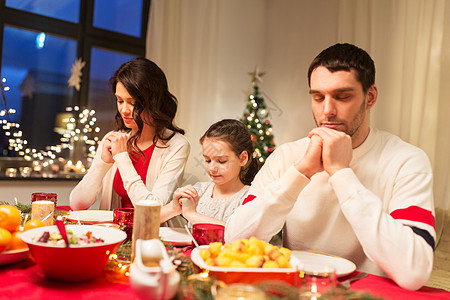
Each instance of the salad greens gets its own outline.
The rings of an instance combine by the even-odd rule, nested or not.
[[[86,233],[80,234],[74,234],[72,230],[67,230],[68,240],[69,240],[69,244],[74,245],[82,245],[97,244],[104,243],[104,240],[93,236],[91,231],[87,231]],[[33,237],[34,242],[35,241],[52,245],[64,245],[64,241],[60,233],[51,233],[47,231],[42,234],[43,235]]]

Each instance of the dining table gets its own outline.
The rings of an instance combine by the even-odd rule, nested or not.
[[[94,299],[119,299],[123,300],[132,299],[139,299],[126,276],[112,280],[111,274],[107,264],[103,273],[93,280],[82,282],[65,282],[47,279],[40,267],[36,263],[31,255],[20,261],[0,266],[0,299],[81,299],[85,300]],[[364,294],[368,294],[379,299],[406,299],[410,300],[427,299],[445,299],[450,300],[450,291],[425,286],[416,291],[412,291],[401,288],[389,278],[371,274],[350,283],[349,291],[359,291]],[[167,243],[167,250],[181,254],[193,267],[194,272],[200,273],[204,271],[189,260],[193,246],[173,244]],[[342,282],[357,276],[360,272],[356,270],[338,278],[338,283]],[[177,292],[176,300],[193,300],[187,292]],[[71,207],[58,207],[59,210],[69,210]],[[64,269],[64,260],[59,263]]]
[[[28,257],[22,261],[8,265],[0,266],[0,299],[114,299],[138,299],[137,295],[128,281],[121,282],[112,281],[103,274],[95,279],[87,282],[61,282],[47,279],[40,268],[34,261],[32,257]],[[410,300],[421,299],[450,299],[450,292],[444,290],[424,286],[420,289],[416,291],[405,290],[396,285],[391,279],[375,275],[369,274],[367,276],[351,283],[350,290],[361,291],[382,299],[406,299]],[[360,272],[355,271],[347,276],[338,278],[338,282],[354,277]],[[64,262],[61,260],[61,268],[64,268]]]

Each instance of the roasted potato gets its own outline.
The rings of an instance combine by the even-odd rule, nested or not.
[[[291,254],[290,250],[286,248],[280,248],[258,239],[252,236],[251,238],[238,240],[222,245],[222,243],[210,243],[209,248],[202,248],[200,251],[200,255],[207,265],[221,267],[234,267],[241,268],[245,267],[252,268],[292,268],[289,262]]]

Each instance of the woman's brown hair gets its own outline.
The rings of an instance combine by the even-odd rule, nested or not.
[[[121,65],[110,80],[113,94],[115,94],[117,83],[121,82],[135,101],[133,112],[133,117],[138,127],[138,131],[128,139],[128,152],[136,152],[143,153],[141,149],[137,146],[137,141],[142,133],[143,126],[145,122],[154,127],[155,131],[153,142],[156,146],[157,139],[164,142],[170,140],[176,132],[184,134],[184,130],[178,127],[174,124],[174,120],[177,110],[178,101],[175,96],[169,92],[167,80],[163,71],[153,62],[145,58],[136,58]],[[131,131],[125,125],[119,111],[115,117],[116,130]],[[148,116],[150,120],[144,120],[140,117],[143,112],[145,116]],[[169,129],[173,132],[169,135],[165,134],[165,129]]]

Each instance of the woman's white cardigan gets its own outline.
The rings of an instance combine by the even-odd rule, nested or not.
[[[173,137],[165,143],[158,141],[151,158],[149,165],[145,185],[137,173],[127,152],[120,153],[114,156],[115,163],[106,163],[101,159],[102,145],[107,134],[103,139],[99,145],[96,155],[88,172],[72,191],[70,195],[70,203],[71,209],[76,210],[87,209],[97,201],[100,191],[102,191],[100,202],[99,209],[104,210],[111,210],[121,206],[120,198],[113,189],[113,179],[118,168],[126,190],[133,204],[140,200],[149,199],[153,199],[158,201],[163,205],[171,201],[173,192],[181,183],[186,163],[190,150],[190,145],[187,139],[181,134],[176,133]],[[168,130],[166,134],[171,134]]]

